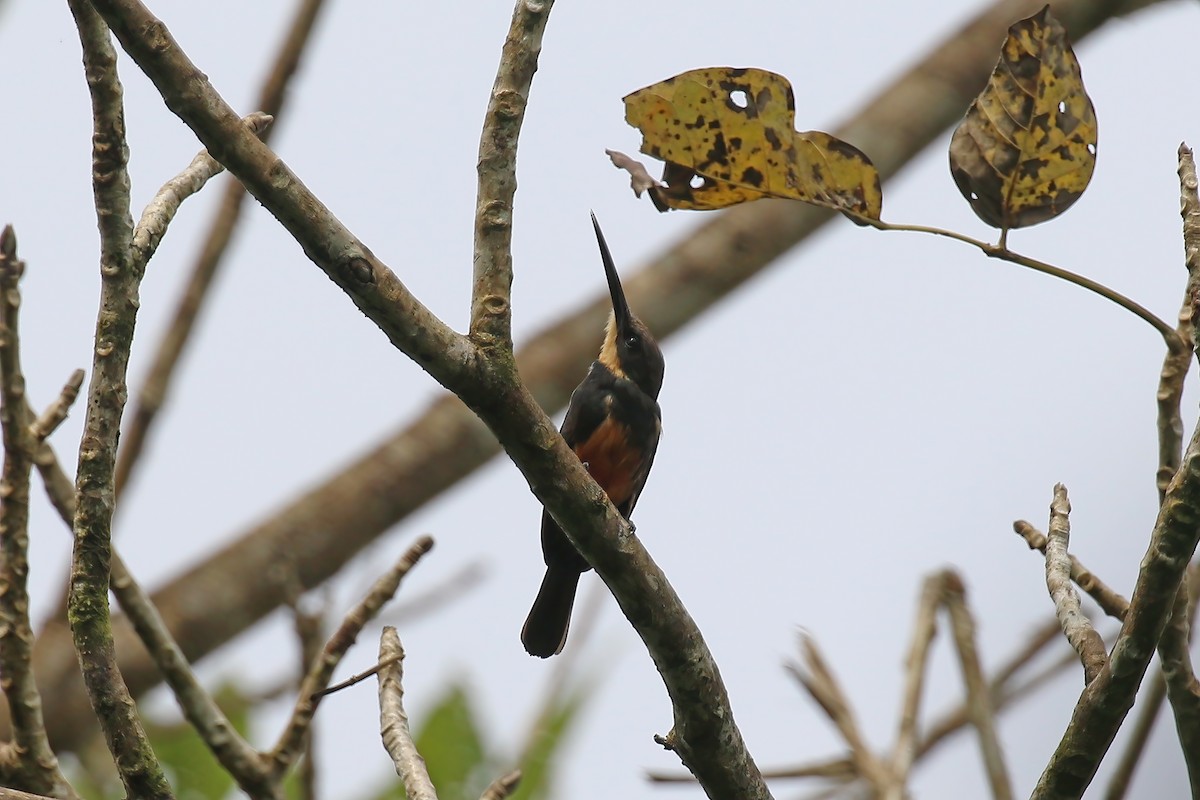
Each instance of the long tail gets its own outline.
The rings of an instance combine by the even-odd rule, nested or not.
[[[541,658],[547,658],[561,652],[566,640],[580,573],[574,570],[553,566],[548,566],[539,591],[521,633],[521,640],[529,654]]]

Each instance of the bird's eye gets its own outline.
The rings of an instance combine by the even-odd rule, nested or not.
[[[627,347],[634,349],[638,348],[641,342],[639,337],[635,335],[627,337],[625,341]]]

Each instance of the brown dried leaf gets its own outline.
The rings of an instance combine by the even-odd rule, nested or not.
[[[662,186],[651,194],[673,209],[714,209],[769,196],[794,199],[878,219],[882,200],[878,173],[867,157],[854,147],[820,131],[801,133],[794,131],[794,99],[790,83],[782,76],[760,69],[709,68],[689,71],[625,96],[626,120],[644,134],[640,151],[665,162]]]
[[[1033,225],[1059,215],[1077,200],[1088,185],[1096,163],[1097,123],[1093,107],[1084,89],[1079,65],[1071,48],[1065,30],[1046,5],[1038,14],[1012,25],[991,78],[953,134],[950,147],[950,167],[957,186],[981,220],[1003,231]]]

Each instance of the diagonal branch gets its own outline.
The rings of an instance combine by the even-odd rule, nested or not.
[[[981,752],[993,797],[997,800],[1010,800],[1014,796],[995,725],[995,711],[979,659],[976,645],[975,624],[965,599],[965,588],[960,576],[950,571],[944,573],[943,603],[950,618],[953,637],[963,675],[970,718],[978,733]]]
[[[301,684],[293,713],[272,751],[263,756],[275,778],[282,776],[300,754],[323,690],[327,687],[334,671],[365,626],[395,594],[404,578],[422,557],[433,548],[433,539],[424,535],[414,543],[389,571],[378,579],[364,599],[348,613],[311,665]]]

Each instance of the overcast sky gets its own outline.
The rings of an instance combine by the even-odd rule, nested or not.
[[[665,344],[664,438],[637,516],[638,532],[698,622],[721,667],[742,732],[761,767],[808,761],[842,749],[828,722],[784,672],[800,628],[814,635],[844,684],[872,744],[891,746],[911,621],[922,576],[950,564],[966,578],[986,666],[1004,658],[1052,613],[1040,562],[1010,530],[1017,517],[1044,527],[1054,482],[1071,490],[1073,551],[1101,577],[1128,594],[1156,512],[1154,394],[1164,346],[1152,328],[1094,295],[932,237],[862,230],[840,219]],[[685,69],[714,65],[759,66],[787,75],[795,86],[798,129],[832,129],[900,70],[968,18],[981,3],[832,3],[615,0],[604,5],[563,2],[553,11],[521,141],[515,220],[514,326],[518,343],[605,287],[587,214],[595,208],[625,275],[706,219],[699,213],[658,214],[605,159],[605,147],[635,152],[640,136],[623,122],[622,95]],[[390,345],[261,208],[251,205],[119,524],[120,546],[135,575],[155,587],[413,418],[440,390]],[[468,315],[476,153],[480,122],[511,13],[510,3],[357,3],[330,3],[273,144],[303,181],[442,318],[462,330]],[[1178,142],[1200,143],[1200,113],[1192,74],[1200,6],[1176,1],[1110,24],[1076,50],[1100,123],[1099,162],[1089,191],[1063,218],[1010,236],[1013,248],[1102,281],[1173,321],[1184,289],[1176,165]],[[98,283],[89,169],[90,114],[76,34],[65,3],[10,0],[0,16],[0,89],[9,113],[0,149],[0,221],[15,224],[27,268],[21,326],[26,376],[34,407],[47,403],[73,368],[89,365]],[[439,541],[403,592],[432,587],[470,562],[483,562],[488,580],[439,614],[404,626],[407,702],[416,720],[451,679],[466,681],[493,742],[516,747],[554,666],[526,656],[517,635],[540,578],[539,507],[512,463],[499,458],[389,534],[337,584],[342,609],[421,532]],[[650,787],[643,772],[678,765],[651,740],[672,726],[666,693],[640,642],[608,598],[577,671],[598,684],[560,775],[561,798],[698,797],[699,790]],[[294,4],[286,1],[150,4],[228,102],[246,113]],[[318,718],[329,798],[353,798],[388,779],[391,767],[378,740],[375,691],[367,684],[325,703]],[[193,156],[199,145],[127,59],[122,65],[136,210]],[[152,263],[144,285],[130,383],[138,388],[220,191],[215,185],[187,204]],[[955,190],[946,165],[947,133],[884,190],[884,217],[992,236]],[[1028,794],[1065,726],[1083,681],[1078,668],[1003,719],[1001,734],[1018,794]],[[288,621],[280,614],[205,664],[204,675],[273,686],[294,661]],[[914,788],[925,799],[984,796],[974,739],[967,735],[919,769]],[[35,614],[56,602],[70,550],[59,520],[39,501],[32,524]],[[1165,712],[1133,796],[1183,797],[1187,777]],[[945,637],[939,637],[929,691],[934,711],[958,697],[961,683]],[[65,463],[75,460],[81,412],[54,437]],[[373,663],[378,625],[348,659],[345,675]],[[261,721],[262,742],[275,737],[282,705]],[[796,797],[803,785],[778,783],[776,797]],[[1197,397],[1189,392],[1184,410],[1190,433]]]

